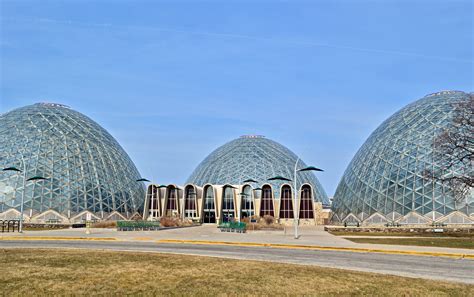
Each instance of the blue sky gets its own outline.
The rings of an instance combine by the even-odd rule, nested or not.
[[[197,1],[9,1],[1,0],[1,43],[0,112],[41,101],[63,103],[91,117],[109,131],[128,152],[143,176],[160,183],[183,183],[198,163],[215,148],[243,134],[262,134],[285,145],[303,158],[305,162],[326,169],[317,175],[331,197],[346,167],[362,143],[383,120],[405,105],[427,94],[442,90],[474,91],[473,2],[469,1],[408,0],[404,1]]]

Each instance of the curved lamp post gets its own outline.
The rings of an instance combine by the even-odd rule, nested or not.
[[[9,167],[3,168],[2,172],[3,171],[12,171],[18,173],[23,173],[23,190],[21,198],[20,211],[19,233],[23,233],[23,221],[24,203],[24,199],[26,187],[26,182],[33,181],[33,182],[45,180],[47,178],[45,178],[41,176],[34,176],[30,178],[26,179],[26,164],[23,157],[22,156],[23,170],[21,170],[15,167]]]
[[[138,182],[142,182],[147,183],[151,182],[151,181],[147,179],[142,177],[142,178],[137,179],[134,181]],[[145,191],[146,195],[145,193],[145,198],[148,199],[147,193],[148,195],[148,191],[147,187]],[[144,209],[143,210],[145,214],[145,202],[143,205]]]
[[[240,210],[238,218],[239,218],[239,222],[241,222],[241,218],[243,213],[242,210],[242,201],[244,197],[246,197],[250,196],[250,195],[243,192],[236,194],[240,196]],[[250,219],[250,216],[249,217]]]
[[[297,169],[298,164],[300,159],[298,157],[294,168],[293,183],[294,181],[294,205],[293,209],[294,213],[294,230],[295,228],[294,235],[295,233],[294,238],[297,239],[299,238],[298,232],[299,218],[299,211],[297,211],[298,207],[297,200],[297,191],[298,193],[297,186],[297,173],[299,172],[310,171],[317,171],[322,172],[323,170],[319,168],[312,166],[304,167],[306,168]],[[277,180],[284,181],[292,181],[292,180],[282,176],[276,176],[271,178],[267,180],[273,181]]]
[[[253,179],[247,179],[242,182],[244,183],[257,183],[257,181]]]
[[[139,178],[141,179],[137,179],[136,182],[151,182],[151,181],[145,178]]]

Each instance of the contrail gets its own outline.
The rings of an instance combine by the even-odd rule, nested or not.
[[[88,23],[72,21],[66,21],[47,18],[29,19],[24,19],[2,18],[1,23],[5,20],[11,21],[22,22],[48,23],[72,26],[124,29],[143,30],[165,32],[184,34],[197,35],[221,38],[227,38],[244,39],[256,41],[268,42],[284,44],[317,47],[322,47],[371,53],[408,56],[437,60],[458,62],[469,63],[473,63],[473,60],[442,56],[428,55],[418,53],[392,50],[357,47],[314,42],[310,41],[295,41],[283,40],[275,38],[263,37],[228,33],[210,32],[187,30],[176,29],[137,25],[117,25],[109,23]]]

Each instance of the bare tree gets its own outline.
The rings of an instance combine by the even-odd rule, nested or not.
[[[426,170],[426,176],[433,180],[449,185],[453,192],[456,202],[461,202],[470,194],[474,185],[474,95],[470,94],[467,100],[458,101],[453,104],[453,118],[452,123],[437,135],[433,142],[433,159],[434,163],[441,166],[431,170]]]

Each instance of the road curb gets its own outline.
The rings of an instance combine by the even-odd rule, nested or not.
[[[459,258],[474,259],[474,255],[468,254],[452,253],[430,252],[417,251],[397,250],[374,249],[364,248],[329,247],[322,246],[306,245],[279,244],[267,243],[238,242],[216,241],[185,240],[184,240],[163,239],[156,242],[161,243],[173,243],[192,244],[215,245],[247,246],[260,247],[282,248],[287,249],[304,249],[317,250],[340,251],[352,252],[367,253],[399,254],[404,255],[427,256],[442,257]]]
[[[18,240],[45,241],[51,241],[55,240],[68,241],[116,241],[117,239],[118,238],[106,237],[101,238],[87,237],[51,237],[31,236],[4,236],[0,237],[0,242],[1,240],[8,241]]]

